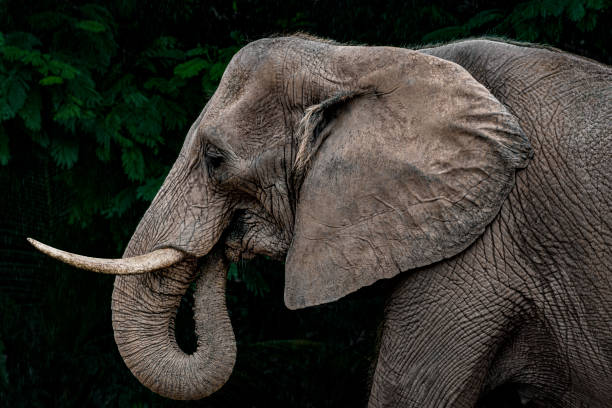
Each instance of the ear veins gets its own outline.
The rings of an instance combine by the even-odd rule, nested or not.
[[[297,140],[299,140],[299,145],[293,169],[293,176],[296,186],[302,181],[304,174],[308,168],[313,157],[321,144],[324,140],[326,135],[322,133],[332,116],[333,111],[343,104],[357,97],[370,93],[374,95],[378,95],[375,89],[363,89],[356,91],[347,91],[339,93],[327,99],[320,103],[307,108],[304,115],[299,124],[297,134]]]

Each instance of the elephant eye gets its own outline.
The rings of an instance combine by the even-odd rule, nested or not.
[[[210,145],[206,148],[205,155],[205,159],[207,164],[212,171],[216,169],[224,162],[224,157],[222,153],[218,151],[215,147]]]

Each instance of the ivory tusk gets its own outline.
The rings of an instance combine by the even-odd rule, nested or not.
[[[28,242],[41,252],[51,257],[78,268],[89,270],[95,272],[106,274],[120,275],[129,274],[141,274],[168,267],[180,261],[185,257],[185,253],[176,249],[168,248],[159,249],[145,254],[128,258],[112,259],[96,258],[79,255],[60,250],[44,244],[31,238],[27,238]]]

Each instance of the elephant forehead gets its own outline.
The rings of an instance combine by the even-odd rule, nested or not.
[[[234,104],[247,94],[258,88],[267,87],[273,84],[278,64],[277,47],[270,46],[267,41],[261,40],[247,45],[237,52],[230,61],[224,72],[217,89],[212,99],[215,100],[215,105],[221,109],[226,106]]]
[[[279,104],[279,98],[272,88],[255,83],[249,83],[239,98],[231,103],[221,106],[216,105],[217,100],[212,104],[213,108],[207,111],[198,127],[198,133],[200,137],[213,143],[220,142],[220,146],[229,145],[234,153],[243,158],[251,157],[253,154],[260,153],[275,145],[283,137],[285,122]]]

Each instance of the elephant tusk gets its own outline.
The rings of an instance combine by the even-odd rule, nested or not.
[[[71,253],[54,248],[44,244],[31,238],[27,238],[28,242],[41,252],[51,257],[73,266],[79,268],[105,274],[121,275],[130,274],[141,274],[168,267],[182,260],[187,255],[181,251],[170,248],[159,249],[142,255],[126,258],[116,259],[94,258]]]

